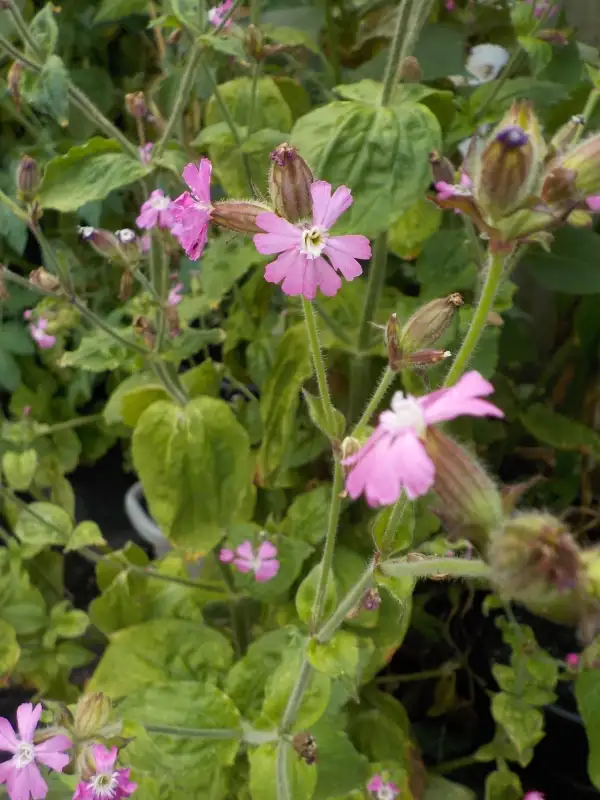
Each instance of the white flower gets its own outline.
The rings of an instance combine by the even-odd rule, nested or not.
[[[477,85],[494,80],[508,62],[510,55],[506,49],[498,45],[492,44],[480,44],[472,48],[466,64],[466,69],[472,77],[468,79],[469,85]]]

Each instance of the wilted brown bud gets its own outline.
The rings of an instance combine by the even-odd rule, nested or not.
[[[308,765],[312,765],[316,763],[318,754],[316,740],[309,732],[302,732],[295,735],[292,740],[292,746],[301,759]]]
[[[399,329],[397,315],[393,312],[385,328],[385,340],[388,358],[388,363],[391,370],[398,371],[401,365],[401,352],[399,344]]]
[[[377,588],[373,588],[366,590],[361,602],[362,608],[367,611],[374,611],[378,609],[382,602],[380,594]]]
[[[433,366],[448,358],[453,354],[447,350],[426,349],[403,355],[400,364],[400,368],[416,369]]]
[[[269,192],[277,213],[291,222],[296,222],[301,219],[310,217],[312,210],[311,186],[314,180],[312,172],[307,164],[294,148],[284,142],[271,153],[272,163],[269,175]]]
[[[61,284],[58,278],[51,274],[45,268],[41,267],[32,271],[29,275],[29,283],[42,289],[49,292],[56,292],[61,288]]]
[[[555,167],[545,176],[541,191],[541,199],[549,205],[569,203],[577,196],[577,189],[576,182],[577,174],[574,170],[570,170],[563,167]]]
[[[137,316],[132,322],[132,328],[137,335],[142,337],[148,349],[154,349],[156,341],[156,330],[150,321],[141,316]]]
[[[127,301],[131,297],[132,293],[133,283],[133,277],[132,273],[128,269],[122,273],[119,286],[119,300],[123,302]]]
[[[436,151],[432,151],[429,155],[429,161],[431,168],[434,183],[443,182],[450,184],[454,184],[456,180],[456,170],[449,159],[441,155]]]
[[[9,94],[13,100],[17,109],[20,108],[21,98],[21,94],[20,89],[22,72],[23,68],[20,62],[16,61],[11,66],[7,75],[7,87]]]
[[[554,45],[565,46],[569,43],[569,36],[564,31],[557,29],[541,29],[536,34],[536,39],[547,42]]]
[[[351,457],[358,453],[361,447],[361,444],[359,440],[353,437],[345,437],[341,443],[340,452],[340,456],[342,461]]]
[[[476,458],[464,448],[434,427],[430,427],[427,432],[425,447],[435,466],[435,477],[434,490],[439,500],[436,511],[453,535],[459,533],[470,539],[480,552],[485,552],[489,532],[497,528],[502,518],[503,512],[501,496],[490,476]]]
[[[232,201],[215,202],[211,214],[211,220],[218,225],[224,228],[241,233],[259,233],[264,231],[256,225],[256,218],[261,213],[272,211],[269,207],[263,204],[253,201]]]
[[[167,37],[166,42],[170,47],[178,43],[181,38],[184,29],[180,27],[173,30]]]
[[[170,336],[173,337],[177,336],[181,331],[179,314],[176,305],[168,306],[164,310],[165,318]]]
[[[408,56],[402,60],[398,73],[398,80],[413,83],[417,83],[421,80],[422,72],[418,59],[413,56]]]
[[[403,354],[410,353],[427,348],[438,341],[449,328],[458,309],[463,303],[463,297],[456,292],[444,298],[439,298],[431,301],[417,309],[404,325],[400,334],[400,347]]]
[[[136,119],[144,119],[147,113],[147,106],[144,93],[140,91],[132,93],[125,94],[125,104],[128,112]]]
[[[76,706],[73,729],[73,733],[76,739],[83,740],[92,738],[100,733],[109,721],[112,713],[112,705],[110,699],[105,695],[101,693],[82,694]]]
[[[25,155],[21,158],[20,164],[17,169],[17,186],[20,197],[27,202],[31,201],[35,196],[39,187],[40,179],[37,163],[31,156]]]

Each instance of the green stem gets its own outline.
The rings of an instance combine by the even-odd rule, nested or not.
[[[487,272],[481,294],[469,328],[465,337],[444,382],[445,388],[454,385],[466,369],[486,326],[488,316],[493,307],[495,298],[503,277],[506,258],[504,254],[490,252]]]
[[[0,204],[4,205],[14,215],[23,222],[27,223],[29,222],[29,218],[26,212],[14,201],[10,197],[0,190]]]
[[[364,434],[366,428],[374,414],[378,408],[394,379],[396,374],[388,365],[382,375],[375,391],[351,434],[352,437],[359,438]]]
[[[406,30],[405,15],[409,5],[410,0],[402,0],[396,13],[396,21],[392,40],[384,74],[383,87],[380,102],[382,106],[388,105],[397,82],[402,53],[404,49],[404,45]]]
[[[104,415],[100,413],[73,419],[48,426],[48,429],[38,435],[50,435],[59,431],[71,429],[103,420]]]
[[[287,734],[295,722],[296,715],[309,681],[312,667],[306,657],[302,662],[295,685],[289,698],[282,716],[280,724],[280,733]]]
[[[8,9],[12,17],[14,25],[20,37],[24,43],[40,61],[44,60],[44,53],[31,33],[27,25],[15,0],[9,0],[9,4]]]
[[[376,678],[375,681],[378,685],[382,685],[409,682],[415,682],[423,680],[428,680],[447,676],[458,669],[460,665],[457,664],[450,666],[445,665],[439,668],[428,670],[423,670],[422,672],[391,675],[387,675]]]
[[[302,297],[302,302],[308,338],[317,380],[320,397],[326,421],[328,434],[332,437],[335,435],[335,421],[334,410],[332,405],[327,382],[326,370],[320,346],[317,326],[314,311],[311,302]]]
[[[287,767],[288,754],[291,743],[284,739],[280,739],[277,746],[276,757],[276,794],[277,800],[293,800],[290,788]]]
[[[311,618],[310,631],[316,631],[321,621],[325,606],[328,581],[332,565],[336,538],[342,502],[342,493],[344,476],[342,467],[337,458],[335,461],[331,500],[325,544],[320,566],[319,579]]]
[[[238,602],[234,600],[231,605],[231,620],[234,643],[236,648],[239,659],[245,655],[248,645],[248,632],[244,613]],[[219,567],[223,576],[224,581],[231,595],[235,597],[235,588],[230,567],[226,564],[219,561]]]
[[[153,158],[160,158],[164,151],[167,145],[172,132],[186,105],[195,76],[198,65],[203,54],[202,49],[198,43],[194,43],[191,48],[183,75],[181,79],[172,109],[160,139],[156,144],[153,151]]]
[[[448,773],[475,763],[480,763],[476,755],[471,755],[450,760],[443,762],[438,765],[433,766],[428,769],[435,774],[443,774]]]
[[[412,512],[412,508],[408,499],[403,492],[392,508],[381,542],[380,551],[385,558],[388,555],[393,542],[394,535],[405,513]]]
[[[322,0],[323,9],[326,23],[328,48],[329,52],[329,59],[333,72],[333,77],[336,85],[341,82],[341,69],[339,47],[339,40],[338,29],[332,13],[332,9],[333,3],[329,0]]]
[[[219,740],[234,740],[242,738],[242,731],[234,729],[199,729],[174,726],[147,724],[142,723],[147,732],[180,737]]]
[[[421,560],[411,561],[404,559],[392,559],[381,563],[380,568],[384,574],[397,578],[402,577],[425,578],[442,574],[456,578],[491,579],[491,568],[484,561],[447,557],[437,558],[433,557]]]
[[[575,133],[572,143],[572,147],[579,142],[584,130],[590,119],[600,98],[600,90],[594,87],[589,94],[586,104],[582,113],[584,120],[584,124],[579,126]]]
[[[154,373],[167,392],[177,404],[183,407],[187,404],[188,399],[182,388],[174,381],[168,369],[167,364],[159,360],[156,360],[151,363],[152,369]]]
[[[315,634],[315,639],[320,643],[325,643],[329,641],[343,623],[349,613],[357,607],[366,590],[371,586],[373,579],[373,575],[375,568],[375,561],[371,560],[361,576],[342,600],[336,610]]]
[[[156,327],[157,331],[155,347],[155,352],[160,353],[162,346],[166,329],[166,317],[164,305],[167,301],[168,293],[168,264],[165,251],[158,239],[157,235],[154,233],[151,238],[150,263],[150,282],[157,297],[159,302],[156,311]]]

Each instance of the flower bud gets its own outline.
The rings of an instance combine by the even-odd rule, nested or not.
[[[417,83],[421,80],[422,72],[418,59],[413,56],[408,56],[403,59],[398,72],[398,80],[410,83]]]
[[[76,707],[73,728],[73,733],[76,739],[83,740],[92,738],[99,734],[109,721],[112,713],[112,705],[110,699],[102,693],[92,693],[82,695],[79,700]]]
[[[359,440],[353,437],[347,437],[342,440],[340,451],[340,459],[343,461],[353,456],[358,453],[361,448],[361,444]]]
[[[573,170],[558,166],[549,171],[544,178],[540,195],[543,202],[549,205],[554,205],[568,203],[572,201],[577,195],[577,190],[576,183],[577,173]]]
[[[446,350],[426,349],[403,355],[398,368],[405,369],[415,369],[433,366],[448,358],[452,355],[451,351]]]
[[[535,171],[534,152],[530,139],[523,129],[517,126],[509,126],[499,131],[487,145],[482,153],[480,167],[475,184],[475,195],[477,203],[493,218],[505,215],[518,208],[527,198],[533,188],[536,175]]]
[[[433,487],[439,501],[436,512],[454,536],[459,533],[471,541],[482,553],[486,550],[488,534],[498,526],[502,518],[502,502],[500,494],[491,478],[475,457],[460,445],[435,428],[431,426],[427,432],[425,447],[435,466],[435,482]]]
[[[496,236],[499,235],[502,242],[507,243],[524,240],[536,233],[556,224],[560,219],[560,215],[554,215],[550,209],[546,210],[537,211],[525,209],[521,209],[504,218],[497,223],[496,230]]]
[[[271,210],[268,206],[254,201],[239,201],[234,200],[214,203],[211,215],[211,220],[218,225],[226,229],[242,233],[259,233],[264,231],[256,225],[256,218],[261,213],[267,212]]]
[[[308,765],[312,765],[316,763],[318,753],[316,740],[309,732],[300,732],[293,737],[292,742],[292,746],[301,759]]]
[[[427,348],[439,340],[449,328],[458,309],[463,303],[463,297],[456,292],[444,298],[439,298],[431,301],[417,309],[404,325],[400,334],[400,348],[404,354]]]
[[[173,305],[167,305],[164,310],[165,318],[170,337],[178,336],[181,331],[180,318],[177,306]]]
[[[137,119],[144,119],[147,113],[147,107],[145,97],[143,92],[140,91],[132,93],[125,94],[125,105],[130,115]]]
[[[29,283],[42,289],[49,292],[55,292],[61,288],[61,283],[57,278],[42,267],[40,267],[32,271],[29,275]]]
[[[133,283],[133,275],[129,270],[125,270],[122,274],[120,281],[119,288],[119,300],[123,302],[127,301],[131,297],[132,293]]]
[[[451,161],[447,158],[441,155],[436,151],[432,151],[429,155],[429,161],[431,168],[434,183],[446,183],[450,185],[454,184],[456,180],[456,171]]]
[[[148,349],[153,350],[156,343],[156,330],[152,323],[149,320],[142,316],[136,316],[132,322],[132,327],[135,333],[139,336],[141,336]]]
[[[109,260],[119,255],[119,241],[115,235],[107,230],[94,228],[90,226],[79,226],[78,232],[82,241],[89,243],[94,250],[100,255]]]
[[[258,27],[253,24],[247,26],[245,49],[248,56],[254,60],[259,62],[264,59],[264,46],[263,37]]]
[[[577,174],[576,183],[577,189],[585,196],[600,194],[600,133],[582,142],[555,163],[555,166],[563,167],[569,170],[574,170]]]
[[[32,157],[24,154],[21,159],[17,172],[17,185],[19,194],[24,201],[31,201],[35,196],[39,187],[40,179],[37,163]]]
[[[22,71],[22,65],[19,61],[14,61],[10,68],[7,75],[7,86],[8,92],[18,110],[21,102],[21,91],[20,91]]]
[[[554,154],[559,154],[564,152],[570,147],[574,140],[579,134],[585,124],[585,117],[582,115],[573,115],[567,123],[559,128],[550,141],[550,152]]]
[[[536,613],[543,615],[563,624],[574,624],[579,621],[583,609],[580,594],[583,573],[579,547],[566,527],[561,521],[549,514],[533,511],[518,514],[504,521],[491,537],[488,553],[489,562],[492,569],[492,578],[505,597],[517,599]]]
[[[297,150],[284,142],[271,153],[272,164],[269,175],[269,192],[277,213],[291,222],[296,222],[301,219],[310,217],[312,210],[312,198],[310,189],[314,179],[312,172],[302,157],[298,154]]]
[[[401,353],[399,343],[399,329],[397,315],[393,312],[385,328],[385,341],[387,350],[389,367],[393,371],[398,371],[400,368]]]

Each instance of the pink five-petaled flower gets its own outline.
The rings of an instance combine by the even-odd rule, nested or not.
[[[369,240],[362,235],[329,236],[329,230],[342,213],[353,203],[350,190],[344,186],[339,187],[331,195],[331,185],[324,181],[316,181],[311,185],[312,207],[312,224],[293,224],[270,212],[260,213],[255,223],[267,233],[254,235],[254,243],[261,254],[280,254],[276,260],[267,265],[264,276],[268,282],[281,283],[283,292],[291,296],[303,295],[308,300],[314,299],[318,287],[325,296],[334,296],[341,287],[340,273],[349,281],[362,274],[362,268],[356,259],[368,259],[371,255]]]
[[[579,654],[575,653],[576,652],[572,652],[567,654],[566,658],[566,662],[567,666],[571,669],[575,669],[579,666],[580,658]]]
[[[0,784],[5,783],[9,797],[13,800],[29,800],[30,796],[35,800],[42,800],[46,797],[48,788],[41,774],[36,761],[60,773],[71,759],[64,751],[72,747],[72,743],[65,735],[56,735],[39,744],[33,744],[33,738],[42,710],[42,705],[38,703],[35,707],[28,703],[23,703],[17,708],[17,717],[18,737],[8,719],[0,718],[0,750],[12,753],[12,758],[0,764]]]
[[[211,211],[210,186],[212,167],[210,160],[202,158],[197,167],[191,163],[184,168],[182,175],[190,190],[183,193],[170,206],[173,222],[171,229],[172,234],[177,238],[191,260],[198,260],[206,243]]]
[[[401,790],[394,783],[384,781],[380,774],[373,776],[367,785],[367,789],[376,800],[394,800]]]
[[[600,212],[600,195],[593,195],[586,198],[586,203],[589,209],[594,212]]]
[[[464,415],[503,417],[503,412],[492,404],[482,399],[493,392],[493,386],[476,371],[471,371],[462,377],[455,386],[439,390],[420,397],[405,396],[400,391],[394,394],[391,410],[382,411],[377,427],[365,444],[356,454],[344,460],[343,465],[351,467],[346,479],[346,488],[350,496],[354,499],[364,492],[367,502],[372,506],[392,504],[398,500],[403,489],[411,500],[425,494],[433,487],[436,469],[423,444],[428,426]]]
[[[235,552],[226,548],[221,549],[219,556],[220,561],[224,563],[232,563],[240,572],[245,573],[253,572],[257,582],[266,582],[273,578],[279,571],[279,562],[276,557],[278,552],[276,547],[268,541],[264,541],[260,544],[255,552],[250,541],[245,541],[236,548]]]
[[[155,189],[151,194],[148,200],[144,202],[140,209],[140,213],[136,220],[136,224],[139,228],[146,229],[150,229],[158,226],[162,228],[170,228],[173,223],[173,216],[170,208],[172,203],[170,198],[163,193],[161,189]]]
[[[224,0],[226,1],[209,10],[208,13],[208,20],[214,27],[219,27],[228,13],[231,9],[233,5],[233,0]],[[224,27],[227,28],[231,26],[231,19],[228,19]]]
[[[56,337],[45,332],[48,325],[48,320],[41,315],[36,322],[31,322],[28,327],[31,336],[41,349],[48,349],[54,346],[56,341]]]
[[[183,298],[182,290],[184,285],[180,282],[179,282],[169,290],[167,304],[169,307],[175,306],[182,302]]]
[[[120,800],[125,797],[129,797],[136,789],[137,785],[129,780],[130,768],[115,769],[118,750],[113,746],[109,751],[102,745],[93,745],[92,750],[95,763],[95,773],[88,781],[79,783],[73,796],[73,800]]]
[[[444,181],[439,181],[435,183],[435,188],[438,194],[438,199],[444,201],[456,196],[471,196],[472,181],[464,170],[461,174],[459,184],[451,184]]]

